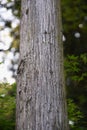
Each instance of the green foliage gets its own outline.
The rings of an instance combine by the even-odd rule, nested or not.
[[[79,82],[86,80],[87,76],[87,66],[86,68],[87,64],[87,54],[85,53],[83,54],[82,54],[79,56],[72,55],[68,55],[65,59],[65,70],[70,80],[71,79],[73,81],[77,81],[77,83],[81,83]]]
[[[73,54],[78,55],[84,53],[86,53],[87,51],[87,42],[86,44],[87,38],[87,1],[85,0],[73,0],[75,1],[67,0],[62,0],[62,13],[63,29],[63,35],[65,36],[64,47],[64,53],[65,55],[69,54],[67,55],[71,54],[69,55]],[[79,37],[76,37],[76,33],[80,34],[79,35]]]
[[[64,25],[63,23],[64,31],[68,32],[68,31],[73,29],[73,30],[77,28],[78,28],[78,26],[79,24],[84,22],[85,20],[86,22],[86,16],[85,18],[87,11],[87,1],[85,0],[77,0],[73,1],[67,0],[62,0],[62,13],[63,19]]]
[[[87,127],[87,122],[86,124],[87,118],[86,119],[87,113],[87,104],[86,106],[87,102],[87,79],[86,81],[87,77],[87,53],[83,53],[85,54],[82,54],[78,56],[72,55],[68,55],[65,59],[65,72],[66,78],[67,94],[67,98],[69,99],[68,101],[68,105],[69,119],[74,122],[73,129],[74,130],[81,130],[79,129],[85,130]],[[82,113],[82,117],[81,119],[81,115]]]
[[[71,121],[76,123],[81,117],[82,119],[82,114],[79,108],[74,102],[72,99],[68,99],[68,108],[69,120],[71,120]]]
[[[6,83],[2,83],[4,84],[0,84],[0,130],[14,130],[15,128],[15,102],[16,88],[16,84],[10,85]]]

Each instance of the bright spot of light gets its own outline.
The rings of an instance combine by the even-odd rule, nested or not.
[[[83,28],[83,24],[79,24],[79,28]]]
[[[77,32],[73,35],[77,38],[80,38],[80,34],[81,33]]]
[[[74,125],[74,122],[70,120],[69,123],[70,125]]]
[[[3,11],[2,12],[1,14],[0,12],[1,17],[5,20],[13,20],[14,18],[13,13],[12,15],[12,10],[10,8],[9,10]]]
[[[1,3],[4,4],[8,1],[6,0],[1,0]]]
[[[5,94],[1,94],[0,96],[3,97],[5,97]]]
[[[12,78],[13,72],[8,69],[11,67],[11,62],[12,58],[14,58],[12,51],[11,53],[6,53],[0,52],[0,62],[2,62],[0,65],[0,82],[6,82],[13,83],[16,81],[14,80],[16,79]],[[3,6],[4,7],[0,6],[0,17],[3,19],[0,19],[0,29],[2,29],[5,25],[4,19],[5,20],[9,21],[13,22],[13,23],[12,27],[16,27],[19,21],[17,19],[13,14],[11,9],[7,9]],[[11,30],[9,28],[5,28],[2,30],[0,30],[0,49],[7,50],[11,44],[11,43],[13,40],[13,39],[10,35]],[[2,4],[5,4],[9,1],[7,0],[0,0],[1,5]],[[12,3],[10,3],[10,5],[8,3],[8,8]],[[11,2],[14,1],[15,0],[11,0]],[[16,68],[17,68],[16,64],[15,67]],[[4,60],[4,64],[3,62]],[[18,58],[18,55],[17,56]]]
[[[11,52],[9,52],[7,56],[7,59],[12,60],[14,58],[14,54]]]
[[[5,23],[1,21],[0,22],[0,30],[3,26],[4,28]]]
[[[6,12],[6,8],[4,7],[2,8],[0,8],[0,14]]]
[[[63,34],[63,39],[62,37],[63,41],[66,41],[66,39],[64,35]]]
[[[4,42],[1,44],[0,42],[0,49],[4,49],[4,50],[8,49],[10,45],[13,40],[14,39],[10,36],[10,32],[8,31],[11,31],[7,28],[3,29],[5,30],[0,31],[0,41]],[[4,43],[4,44],[3,45],[3,43]]]
[[[11,84],[15,82],[15,80],[16,79],[12,78],[12,72],[8,70],[6,64],[0,64],[0,76],[1,74],[0,78],[0,82],[4,82],[4,80],[5,78],[7,83],[8,82]]]
[[[10,52],[7,54],[3,53],[5,52],[0,52],[0,60],[2,63],[0,65],[0,82],[7,82],[11,84],[15,82],[15,80],[16,79],[12,78],[13,72],[8,69],[11,68],[11,61],[14,57],[13,53],[11,52]],[[5,59],[3,64],[3,57]],[[17,66],[14,67],[17,68]]]
[[[18,60],[19,58],[19,53],[16,53],[15,56],[15,60]]]
[[[18,65],[19,64],[16,64],[15,63],[14,67],[17,71]]]
[[[4,54],[4,52],[1,52],[0,55],[0,62],[3,62]]]
[[[12,26],[11,24],[12,28],[16,28],[19,24],[21,22],[17,19],[16,19],[12,21]]]

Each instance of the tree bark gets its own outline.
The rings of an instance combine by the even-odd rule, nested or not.
[[[61,21],[60,4],[60,0],[22,0],[21,5],[22,5],[21,10],[22,8],[21,14],[21,18],[20,39],[20,52],[19,65],[17,73],[18,74],[17,79],[17,98],[16,119],[16,130],[68,130],[68,124],[66,108],[66,102],[64,81],[63,56],[62,34]]]

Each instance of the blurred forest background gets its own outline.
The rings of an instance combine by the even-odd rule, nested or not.
[[[68,112],[69,116],[69,120],[70,130],[87,130],[87,0],[77,0],[73,1],[69,0],[61,0],[62,17],[63,29],[63,37],[64,53],[64,57],[65,77],[67,94]],[[21,2],[22,1],[18,0],[16,2],[13,0],[0,0],[0,56],[1,54],[0,62],[0,66],[6,62],[6,58],[10,53],[11,57],[10,59],[9,57],[9,63],[10,63],[8,67],[9,71],[9,73],[11,72],[13,78],[16,79],[16,75],[19,53],[19,37],[20,15],[20,10]],[[3,79],[4,83],[0,83],[0,130],[15,130],[15,113],[16,93],[16,82],[11,85],[7,82],[6,78],[5,78]],[[11,38],[10,43],[8,43],[8,39],[4,44],[4,39],[3,41],[1,37],[1,32],[8,30],[8,34]],[[11,14],[10,18],[5,14],[4,16],[4,11],[9,12],[10,16]],[[6,48],[5,45],[6,44],[8,44]],[[5,35],[4,38],[5,40]],[[2,76],[1,74],[0,77]]]

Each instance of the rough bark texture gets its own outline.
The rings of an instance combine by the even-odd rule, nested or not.
[[[67,115],[66,111],[65,90],[64,85],[63,64],[63,58],[62,37],[61,26],[60,5],[60,0],[22,0],[21,26],[20,35],[20,55],[17,80],[17,108],[16,119],[17,117],[16,124],[17,130],[68,130]]]

